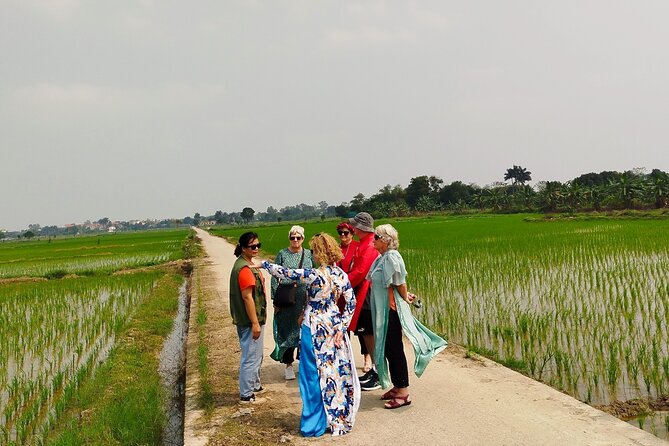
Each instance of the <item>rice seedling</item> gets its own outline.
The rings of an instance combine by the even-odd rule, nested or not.
[[[152,291],[157,281],[165,273],[158,271],[110,276],[109,273],[119,269],[157,264],[177,258],[182,254],[182,242],[186,235],[186,231],[158,231],[151,233],[129,234],[115,238],[111,236],[66,239],[50,242],[7,243],[0,246],[0,277],[43,276],[53,280],[38,282],[24,280],[0,282],[0,432],[0,444],[42,444],[47,433],[53,428],[80,387],[106,358],[114,345],[116,337],[125,327],[138,307]],[[84,272],[84,277],[64,278],[71,273]]]
[[[150,291],[160,273],[140,274],[66,281],[19,284],[0,287],[0,307],[4,320],[0,327],[0,350],[5,352],[0,369],[5,370],[3,380],[7,385],[0,387],[0,400],[4,408],[2,424],[14,441],[23,442],[23,438],[35,436],[54,410],[59,411],[74,394],[79,384],[98,363],[104,360],[115,335],[121,326],[110,324],[115,319],[127,321],[137,305]]]

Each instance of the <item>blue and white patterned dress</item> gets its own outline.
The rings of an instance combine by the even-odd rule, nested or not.
[[[287,269],[279,265],[263,262],[262,266],[274,277],[307,284],[308,299],[302,326],[300,359],[298,380],[303,404],[303,408],[300,426],[301,433],[306,436],[319,436],[329,429],[333,436],[348,433],[353,427],[360,400],[360,386],[353,359],[352,350],[346,330],[355,309],[355,296],[347,276],[338,266],[323,266],[319,268]],[[341,346],[337,348],[334,343],[334,335],[339,332],[344,333]],[[346,302],[343,314],[339,311],[336,301],[342,295]]]

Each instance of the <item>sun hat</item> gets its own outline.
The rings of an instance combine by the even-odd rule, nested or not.
[[[374,221],[372,217],[369,213],[361,212],[357,214],[356,213],[355,217],[349,219],[349,222],[353,227],[365,232],[374,232],[374,227],[373,229]]]

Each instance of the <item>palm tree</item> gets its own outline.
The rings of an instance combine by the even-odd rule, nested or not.
[[[597,185],[592,185],[594,186],[584,187],[584,198],[587,204],[591,205],[596,212],[601,210],[602,202],[606,196],[605,187]]]
[[[650,197],[655,203],[655,207],[659,209],[660,208],[666,207],[669,201],[669,174],[662,172],[652,177],[646,188]]]
[[[504,180],[514,179],[513,183],[515,186],[518,182],[522,185],[531,180],[531,172],[527,171],[527,169],[520,166],[515,165],[511,168],[508,168],[505,174]]]
[[[564,192],[564,201],[570,213],[574,212],[581,207],[585,199],[585,192],[584,188],[577,183],[572,183],[568,185],[568,186]]]
[[[555,212],[560,204],[564,195],[562,189],[562,183],[555,181],[546,181],[543,189],[540,193],[541,201],[542,201],[544,210],[548,212]]]
[[[611,181],[610,184],[612,189],[622,204],[626,209],[632,208],[632,200],[637,197],[640,191],[639,185],[636,176],[628,170],[619,177],[617,181]]]

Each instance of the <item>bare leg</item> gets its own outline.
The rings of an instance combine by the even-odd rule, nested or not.
[[[374,362],[374,345],[375,347],[374,340],[374,336],[372,335],[364,335],[363,337],[367,350],[367,352],[371,355],[372,361],[373,364]]]

